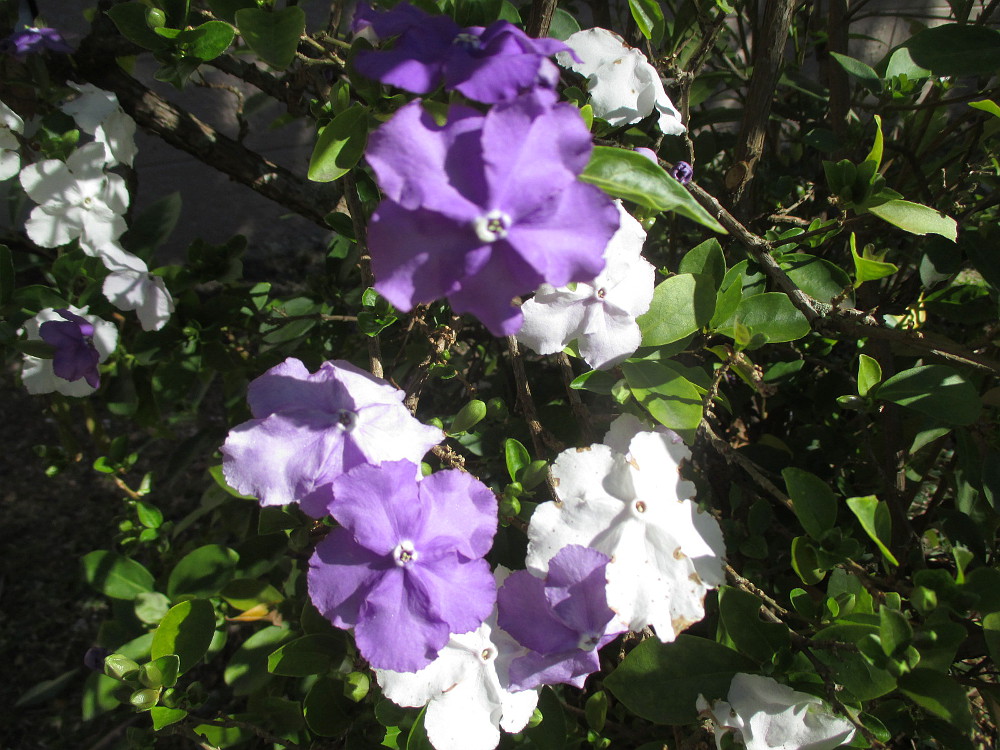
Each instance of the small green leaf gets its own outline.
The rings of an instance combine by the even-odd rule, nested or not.
[[[850,277],[844,270],[827,260],[803,253],[792,253],[782,256],[780,263],[786,274],[800,289],[818,301],[828,303],[837,296],[843,298],[843,291],[851,286]],[[848,295],[846,299],[849,305],[853,305],[853,295]]]
[[[884,143],[884,139],[881,125],[882,121],[880,115],[874,115],[874,120],[876,127],[876,133],[872,148],[864,161],[874,163],[874,172],[877,172],[881,164],[883,153]]]
[[[88,584],[101,593],[113,599],[134,600],[138,594],[153,591],[154,578],[151,573],[140,563],[132,559],[110,551],[96,550],[82,557],[83,575]]]
[[[812,473],[789,466],[782,471],[788,493],[793,503],[793,509],[803,528],[813,539],[819,541],[828,530],[835,526],[837,514],[837,499],[828,484]]]
[[[659,211],[674,211],[717,232],[727,234],[726,230],[702,207],[680,183],[659,166],[640,154],[630,150],[610,147],[596,146],[589,163],[580,177],[582,181],[595,185],[614,197],[622,198]]]
[[[224,680],[236,696],[249,695],[265,685],[272,677],[267,668],[269,655],[280,645],[294,636],[288,627],[269,626],[253,634],[234,653],[224,671]]]
[[[984,639],[989,653],[995,664],[1000,664],[1000,611],[994,611],[984,616],[982,622]]]
[[[650,40],[651,45],[654,49],[658,48],[662,40],[664,31],[664,16],[658,0],[628,0],[631,14],[643,36]]]
[[[150,714],[154,730],[158,731],[168,726],[184,719],[188,714],[187,710],[176,708],[170,708],[162,706],[155,706],[150,710]]]
[[[976,388],[954,369],[946,365],[925,365],[902,371],[888,378],[870,393],[876,398],[898,404],[930,416],[944,424],[966,425],[975,422],[980,415],[982,404]]]
[[[684,273],[670,277],[656,286],[649,310],[636,319],[643,335],[642,346],[659,346],[677,341],[697,331],[711,320],[715,309],[716,292],[711,277]]]
[[[913,630],[906,618],[901,612],[883,605],[879,612],[880,625],[879,630],[879,638],[884,654],[888,657],[899,657],[911,643],[913,636]]]
[[[650,413],[660,423],[672,429],[683,432],[696,430],[702,418],[702,395],[694,385],[675,370],[665,364],[649,361],[625,362],[622,366],[622,370],[629,387],[635,397]]]
[[[880,383],[882,376],[881,368],[877,360],[864,354],[859,355],[858,382],[858,394],[863,397],[868,395],[871,389]]]
[[[712,238],[699,244],[686,253],[679,263],[678,274],[692,274],[710,277],[715,290],[719,290],[727,270],[725,258],[721,245],[717,239]]]
[[[726,633],[738,650],[759,662],[770,663],[776,654],[788,648],[790,641],[788,628],[783,624],[763,621],[760,616],[761,600],[752,594],[727,586],[722,586],[719,590],[719,612]]]
[[[820,567],[816,550],[807,537],[799,536],[793,539],[791,546],[791,559],[793,570],[803,583],[807,585],[813,585],[822,581],[826,573],[825,569]]]
[[[154,632],[150,654],[153,659],[173,654],[179,658],[179,673],[182,674],[199,662],[208,650],[215,632],[215,610],[208,601],[201,599],[192,599],[180,603],[171,608]]]
[[[136,662],[122,654],[115,653],[107,656],[104,661],[104,671],[106,675],[117,680],[125,680],[130,679],[137,674],[140,668]]]
[[[993,115],[996,117],[1000,117],[1000,107],[994,101],[986,99],[988,100],[982,100],[969,103],[969,106]]]
[[[564,8],[556,8],[549,29],[549,36],[556,39],[563,41],[573,34],[581,30],[579,23],[573,15]]]
[[[605,726],[609,703],[607,694],[602,690],[595,693],[588,698],[585,705],[585,714],[587,721],[589,727],[596,732],[601,732]]]
[[[162,50],[169,47],[170,43],[151,29],[147,23],[146,16],[148,8],[143,2],[125,2],[111,7],[107,12],[121,34],[136,45],[151,50]]]
[[[919,706],[951,723],[965,733],[972,729],[972,717],[965,688],[946,675],[926,668],[918,668],[899,678],[899,690]]]
[[[139,671],[139,680],[144,686],[152,688],[172,687],[176,684],[180,664],[179,657],[175,654],[169,654],[155,659],[142,666]]]
[[[351,712],[355,710],[343,695],[342,682],[326,677],[320,677],[309,691],[303,703],[303,713],[306,723],[311,731],[320,736],[329,737],[339,736],[347,731],[352,723]]]
[[[457,434],[466,432],[472,428],[485,418],[487,411],[486,403],[477,399],[473,399],[466,404],[455,416],[451,425],[450,434]]]
[[[149,624],[155,624],[159,623],[170,609],[170,601],[168,597],[158,592],[145,592],[137,595],[134,601],[134,608],[136,616],[144,623]]]
[[[760,335],[762,339],[759,344],[753,342],[746,348],[753,348],[764,343],[778,343],[796,340],[808,334],[811,328],[807,319],[792,303],[788,296],[779,292],[766,292],[742,299],[729,323],[720,328],[719,332],[734,338],[737,324],[745,326],[753,336]]]
[[[304,676],[326,673],[333,665],[335,660],[339,661],[344,655],[343,643],[340,639],[329,635],[316,634],[303,636],[278,648],[268,656],[267,669],[273,674],[288,676]]]
[[[530,462],[530,456],[526,448],[518,441],[512,438],[508,438],[505,442],[504,447],[505,459],[506,465],[511,481],[517,481],[518,475]]]
[[[899,566],[898,562],[888,548],[887,543],[891,538],[891,519],[887,505],[873,496],[847,498],[847,505],[858,519],[867,535],[874,541],[887,561],[894,566]]]
[[[367,107],[357,104],[338,115],[328,124],[321,129],[309,163],[308,179],[319,182],[328,182],[336,180],[348,173],[359,161],[364,152],[367,141],[368,131]]]
[[[950,217],[928,206],[903,200],[896,199],[867,208],[872,214],[910,233],[918,235],[935,234],[942,236],[954,242],[957,238],[957,222]]]
[[[176,565],[169,576],[166,593],[174,600],[184,596],[195,598],[207,598],[218,594],[234,576],[239,556],[234,550],[218,545],[209,544],[201,547],[187,554]]]
[[[877,280],[892,275],[898,271],[898,267],[894,264],[867,257],[867,253],[861,255],[857,254],[855,236],[852,232],[850,239],[851,250],[855,268],[855,287],[865,282]]]
[[[254,7],[237,10],[233,16],[241,35],[247,44],[260,59],[277,69],[283,69],[289,66],[294,59],[299,40],[305,29],[306,21],[305,11],[296,6],[290,6],[278,11],[270,11]]]
[[[867,88],[871,91],[877,93],[882,90],[882,82],[877,72],[864,62],[836,52],[828,53],[835,59],[848,74],[856,78]]]
[[[204,62],[212,60],[221,55],[232,43],[235,36],[235,29],[228,23],[218,20],[212,20],[204,23],[186,33],[190,35],[190,40],[187,49],[188,54]]]

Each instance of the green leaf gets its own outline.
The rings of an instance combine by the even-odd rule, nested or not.
[[[904,46],[896,49],[890,56],[887,65],[885,78],[890,79],[905,76],[908,81],[915,81],[927,78],[931,75],[931,71],[918,65],[914,62],[909,49]]]
[[[542,717],[541,722],[524,730],[530,739],[533,745],[541,750],[548,750],[558,748],[565,748],[567,740],[567,722],[562,702],[551,686],[547,686],[542,689],[538,701],[536,711],[541,713]]]
[[[585,705],[585,715],[587,720],[588,726],[596,732],[601,732],[604,728],[606,721],[609,704],[608,695],[602,690],[595,693],[588,698]]]
[[[870,393],[876,398],[898,404],[930,416],[945,424],[967,425],[976,421],[981,411],[981,400],[975,387],[954,369],[946,365],[925,365],[900,372],[887,379]]]
[[[278,646],[294,637],[287,626],[269,626],[253,634],[234,653],[224,671],[224,680],[235,696],[247,695],[256,691],[272,678],[267,669],[269,656]]]
[[[348,730],[352,722],[351,712],[355,710],[350,702],[343,696],[342,683],[327,677],[320,677],[312,686],[303,703],[303,713],[306,723],[311,731],[320,736],[331,737],[342,735]]]
[[[712,318],[709,323],[709,329],[717,329],[728,321],[733,318],[738,307],[743,298],[743,289],[741,283],[732,283],[719,292],[716,299],[715,307],[715,311]]]
[[[1000,117],[1000,105],[997,105],[993,100],[979,100],[981,101],[970,102],[969,106],[993,115],[996,117]]]
[[[234,550],[217,545],[210,544],[201,547],[185,555],[172,570],[167,583],[167,593],[173,600],[185,596],[195,598],[208,598],[219,593],[234,576],[239,556]]]
[[[155,706],[150,711],[154,731],[158,731],[168,726],[184,719],[188,714],[187,710],[176,708],[170,708],[163,706]]]
[[[288,676],[305,676],[325,673],[333,666],[335,659],[338,663],[344,656],[344,649],[341,640],[332,636],[320,634],[303,636],[280,647],[268,656],[267,669],[273,674]]]
[[[173,687],[176,683],[179,672],[180,661],[176,654],[171,653],[157,658],[142,666],[139,671],[139,680],[144,686],[152,688],[164,688]]]
[[[763,621],[760,617],[761,600],[752,594],[727,586],[722,586],[719,590],[719,612],[726,633],[738,650],[758,662],[771,663],[776,653],[786,650],[791,643],[788,628],[783,624]]]
[[[902,45],[909,50],[912,60],[918,65],[931,71],[938,76],[968,76],[991,75],[1000,70],[1000,32],[984,26],[953,23],[926,29],[916,34]]]
[[[0,244],[0,306],[6,305],[13,295],[15,276],[12,255],[10,249],[5,245]]]
[[[793,503],[793,509],[803,528],[813,539],[819,541],[828,530],[835,526],[837,514],[837,499],[828,484],[812,473],[793,467],[787,467],[782,472],[788,493]]]
[[[894,264],[866,257],[857,253],[855,236],[852,232],[850,239],[850,243],[855,269],[855,287],[867,281],[874,281],[889,276],[898,271],[898,267]]]
[[[209,7],[216,16],[230,23],[235,23],[235,15],[237,11],[246,8],[254,8],[258,6],[256,0],[206,0]]]
[[[598,187],[614,197],[622,198],[659,211],[673,211],[693,220],[717,232],[727,234],[726,230],[702,207],[680,183],[659,166],[640,154],[630,150],[610,147],[596,146],[590,160],[580,179]]]
[[[721,245],[717,239],[712,238],[701,243],[686,253],[680,262],[678,272],[682,274],[692,274],[710,277],[715,290],[719,289],[726,274],[727,268],[724,254]]]
[[[187,53],[204,62],[210,61],[221,55],[232,43],[235,36],[235,30],[232,25],[220,20],[212,20],[204,23],[192,30],[184,33],[190,35],[184,40],[188,42]]]
[[[742,299],[730,323],[720,328],[720,332],[735,339],[735,324],[742,324],[753,334],[759,334],[764,338],[764,342],[777,343],[796,340],[808,334],[811,329],[808,321],[785,294],[778,292],[767,292]]]
[[[937,234],[955,242],[957,238],[957,224],[954,219],[928,206],[898,199],[888,201],[879,205],[867,208],[871,213],[887,222],[915,235]]]
[[[711,277],[684,273],[666,279],[656,287],[649,310],[636,319],[643,336],[642,346],[659,346],[677,341],[697,331],[710,321],[715,310],[716,293]]]
[[[406,743],[405,750],[434,750],[434,747],[427,736],[426,730],[424,725],[426,712],[426,706],[421,709],[408,734]]]
[[[650,40],[651,45],[654,49],[658,48],[662,40],[664,31],[664,16],[658,0],[628,0],[631,14],[643,36]]]
[[[473,399],[466,404],[453,419],[449,434],[454,434],[466,432],[478,424],[486,416],[487,408],[485,402],[477,399]]]
[[[872,388],[878,385],[882,378],[882,371],[878,361],[864,354],[859,354],[858,381],[858,394],[863,397],[868,395]]]
[[[573,15],[563,8],[557,8],[552,18],[549,30],[549,36],[556,39],[563,41],[573,34],[580,31],[581,27]]]
[[[192,599],[180,603],[171,608],[154,632],[150,654],[153,659],[176,653],[180,660],[179,673],[183,674],[200,661],[208,650],[215,632],[215,612],[212,604],[203,599]]]
[[[891,519],[888,507],[885,502],[880,501],[874,496],[847,498],[847,505],[858,519],[867,535],[874,541],[887,561],[893,565],[898,566],[898,562],[888,548],[887,543],[891,538]]]
[[[273,604],[283,601],[284,597],[274,586],[264,581],[240,578],[230,581],[220,592],[223,599],[233,607],[244,611],[260,604]]]
[[[696,387],[672,368],[660,363],[650,361],[624,362],[622,369],[629,387],[635,397],[650,413],[660,423],[672,429],[680,431],[697,429],[702,417],[702,396]]]
[[[920,707],[946,720],[964,732],[969,732],[972,728],[972,717],[965,688],[946,675],[924,668],[918,668],[899,678],[899,690]]]
[[[877,172],[881,164],[883,153],[884,143],[884,139],[881,125],[882,121],[880,115],[874,115],[874,120],[876,127],[876,133],[872,148],[864,161],[874,164],[873,172]]]
[[[864,62],[836,52],[828,53],[835,59],[848,74],[856,78],[867,88],[871,91],[877,93],[882,90],[882,82],[877,72]]]
[[[168,24],[174,27],[183,28],[187,23],[189,11],[190,0],[158,0],[157,5],[166,11]]]
[[[505,442],[504,446],[505,462],[511,481],[517,481],[518,474],[531,462],[530,456],[526,448],[518,440],[509,437]]]
[[[982,623],[984,639],[989,653],[992,659],[995,664],[1000,664],[1000,612],[991,612],[983,617]]]
[[[901,612],[883,605],[879,611],[880,624],[879,629],[879,637],[883,651],[887,657],[900,657],[911,643],[913,636],[913,630],[906,618]]]
[[[695,706],[699,694],[710,700],[725,698],[733,677],[738,672],[755,672],[758,666],[752,660],[725,646],[703,638],[682,634],[675,641],[665,644],[653,637],[643,641],[627,655],[625,659],[604,681],[604,686],[633,713],[655,723],[680,725],[695,721],[698,715]]]
[[[170,602],[169,598],[159,592],[145,592],[137,595],[134,601],[134,612],[141,622],[148,624],[155,624],[159,623],[170,609]]]
[[[218,464],[210,467],[209,472],[211,476],[219,487],[224,490],[227,494],[240,499],[257,500],[253,496],[245,495],[239,493],[227,483],[223,471],[222,465]]]
[[[618,379],[614,374],[606,371],[597,370],[593,370],[577,376],[570,384],[570,387],[576,390],[584,390],[601,394],[602,395],[610,395],[612,388]]]
[[[359,104],[355,105],[336,116],[332,121],[321,129],[311,157],[308,172],[308,179],[319,182],[329,182],[338,179],[349,172],[359,161],[364,152],[367,141],[368,131],[367,108]]]
[[[147,23],[146,16],[148,8],[143,2],[125,2],[111,7],[107,12],[121,34],[138,46],[151,50],[162,50],[170,47],[171,43],[153,31]]]
[[[798,536],[793,539],[791,546],[791,562],[794,571],[801,581],[807,585],[813,585],[823,580],[827,571],[819,565],[817,551],[806,536]]]
[[[82,557],[83,575],[86,582],[99,592],[113,599],[133,600],[141,593],[147,593],[153,590],[154,579],[151,573],[140,563],[132,559],[110,551],[96,550]]]
[[[790,279],[803,291],[820,302],[828,303],[851,287],[851,279],[843,269],[827,260],[803,253],[793,253],[782,256],[780,264]],[[853,305],[853,295],[849,294],[846,299],[849,305]]]
[[[306,19],[305,12],[296,5],[274,12],[256,8],[247,8],[236,11],[235,16],[236,25],[247,44],[262,60],[277,69],[285,69],[294,60],[299,40],[305,29]]]

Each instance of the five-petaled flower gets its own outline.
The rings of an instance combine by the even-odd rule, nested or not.
[[[554,104],[550,92],[537,92],[493,107],[485,116],[464,106],[452,106],[448,123],[440,127],[418,101],[408,105],[371,135],[367,156],[385,196],[371,219],[369,241],[377,290],[397,307],[409,311],[415,304],[446,296],[456,312],[473,312],[495,335],[511,335],[521,327],[522,314],[511,300],[546,283],[556,286],[593,279],[604,268],[603,250],[620,223],[614,203],[601,190],[576,179],[588,162],[592,146],[589,132],[572,104]]]
[[[79,93],[77,97],[63,104],[62,111],[72,116],[83,131],[93,136],[97,142],[105,144],[107,148],[108,166],[113,166],[119,163],[132,166],[137,151],[135,143],[136,123],[120,106],[116,94],[101,89],[91,84],[77,84],[71,81],[67,84]]]
[[[20,116],[0,101],[0,181],[8,179],[18,173],[21,167],[20,150],[20,145],[17,135],[23,133],[23,121]]]
[[[439,472],[417,481],[417,466],[407,461],[394,461],[375,466],[364,464],[334,479],[330,512],[341,525],[319,543],[311,559],[308,580],[309,595],[318,609],[338,627],[354,629],[355,640],[362,655],[376,668],[412,672],[430,665],[453,633],[466,633],[479,627],[493,610],[496,594],[494,579],[483,556],[489,551],[497,526],[497,501],[491,490],[469,474],[456,470]]]
[[[65,41],[60,33],[55,28],[26,26],[5,38],[0,44],[1,49],[19,60],[24,60],[28,55],[46,51],[50,51],[65,54],[72,53],[72,49]]]
[[[100,379],[97,367],[100,357],[93,340],[95,329],[94,324],[67,309],[59,309],[55,311],[63,320],[52,320],[42,323],[39,328],[39,334],[42,340],[51,345],[54,349],[52,364],[55,375],[71,382],[83,379],[94,389],[99,387]]]
[[[558,80],[558,69],[547,57],[570,48],[555,39],[533,39],[511,23],[500,19],[487,27],[461,27],[446,15],[429,15],[404,1],[386,13],[375,13],[366,5],[361,6],[354,23],[355,31],[368,26],[380,39],[397,38],[391,49],[365,50],[357,54],[354,65],[363,75],[414,93],[425,94],[443,84],[446,89],[458,91],[470,99],[486,103],[494,103],[510,99],[537,86],[553,88]]]
[[[166,324],[174,310],[174,302],[162,278],[149,272],[146,263],[140,258],[122,250],[120,257],[104,256],[103,261],[110,272],[103,282],[102,290],[106,298],[120,310],[135,310],[144,331],[159,330]]]
[[[47,308],[25,322],[24,329],[29,341],[44,341],[54,347],[53,359],[45,359],[29,355],[23,357],[22,382],[30,394],[56,392],[69,396],[85,396],[94,392],[99,385],[98,364],[107,360],[117,346],[118,330],[114,324],[88,313],[88,307],[78,308],[71,306],[58,310]]]
[[[406,459],[417,464],[427,451],[443,439],[441,430],[419,423],[402,403],[405,393],[345,361],[326,361],[316,373],[310,373],[302,362],[292,357],[250,382],[247,399],[254,418],[232,429],[222,448],[224,474],[229,484],[240,492],[257,497],[265,506],[299,502],[303,511],[315,517],[325,516],[332,496],[330,483],[340,474],[359,465]]]

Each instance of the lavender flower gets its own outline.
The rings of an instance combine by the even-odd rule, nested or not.
[[[511,299],[548,283],[554,286],[594,279],[604,267],[603,250],[619,225],[618,209],[601,190],[576,180],[588,161],[592,148],[589,132],[573,105],[554,104],[552,93],[538,92],[493,107],[485,116],[467,107],[453,106],[448,124],[439,126],[417,101],[406,106],[370,136],[368,157],[385,196],[372,218],[369,239],[377,290],[397,307],[405,310],[446,295],[456,312],[472,312],[496,335],[511,335],[521,327],[522,315]]]
[[[524,571],[512,572],[498,593],[498,624],[524,646],[531,649],[530,653],[514,659],[509,670],[511,689],[526,690],[546,684],[565,683],[582,689],[587,676],[599,668],[598,649],[614,638],[624,628],[609,626],[614,616],[606,597],[606,572],[610,557],[594,549],[578,545],[569,545],[560,550],[549,562],[548,573],[544,580]]]
[[[44,27],[33,27],[29,26],[11,34],[0,43],[0,49],[20,60],[24,60],[28,55],[45,51],[67,54],[73,51],[56,29]]]
[[[118,330],[115,324],[88,313],[88,307],[76,308],[71,306],[60,311],[49,308],[44,309],[24,323],[24,331],[29,341],[42,341],[41,328],[49,322],[63,323],[76,326],[72,321],[67,323],[66,312],[81,319],[93,329],[89,337],[97,354],[99,363],[108,359],[117,347]],[[55,371],[55,359],[44,359],[26,354],[23,356],[22,381],[27,391],[32,394],[57,392],[67,396],[80,397],[89,395],[97,389],[82,377],[71,381],[57,375]],[[70,347],[78,347],[79,342],[73,342],[74,334],[70,333],[71,339],[69,343]]]
[[[310,373],[301,361],[291,357],[251,382],[247,396],[253,418],[231,430],[223,447],[223,471],[228,483],[240,492],[258,497],[265,506],[299,502],[303,511],[315,517],[325,516],[331,496],[331,482],[340,474],[362,464],[405,459],[418,463],[425,453],[443,438],[441,430],[419,423],[402,403],[404,393],[345,361],[325,362],[316,373]]]
[[[404,672],[416,671],[431,663],[453,634],[476,630],[492,612],[496,597],[493,577],[483,556],[489,551],[497,526],[497,502],[491,490],[470,475],[456,470],[440,472],[417,482],[417,467],[406,460],[357,467],[333,480],[332,516],[342,525],[320,542],[309,563],[308,586],[312,602],[337,627],[355,629],[355,640],[362,655],[376,668]]]
[[[459,27],[449,16],[439,15],[431,16],[405,2],[385,13],[375,13],[365,4],[355,17],[353,28],[357,31],[369,28],[381,39],[397,37],[392,49],[359,51],[354,63],[357,70],[366,76],[414,93],[428,93],[443,83],[446,89],[458,91],[470,99],[486,103],[494,103],[514,98],[520,93],[538,86],[554,88],[558,80],[558,69],[547,57],[561,51],[572,53],[566,45],[554,39],[533,39],[507,21],[497,21],[487,27]]]
[[[693,177],[693,169],[692,165],[685,161],[678,161],[670,171],[671,176],[672,176],[683,185],[689,184]]]
[[[100,357],[93,340],[95,329],[94,325],[87,320],[65,309],[56,310],[62,321],[48,321],[41,324],[38,331],[41,339],[55,348],[52,364],[55,375],[71,382],[83,379],[93,388],[99,387],[100,380],[97,368]]]

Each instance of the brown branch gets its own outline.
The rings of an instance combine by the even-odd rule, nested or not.
[[[557,0],[533,0],[527,24],[525,29],[527,34],[532,37],[543,37],[548,35],[549,29],[555,12],[557,7]]]
[[[367,234],[363,208],[357,190],[353,174],[349,172],[345,177],[345,186],[344,195],[351,217],[357,245],[360,251],[359,263],[362,276],[363,285],[365,289],[374,287],[375,281],[371,267],[371,260],[367,243]],[[380,378],[384,377],[384,372],[381,360],[381,351],[379,338],[377,334],[368,338],[369,368],[374,376]]]
[[[538,418],[517,340],[514,336],[507,336],[506,341],[517,389],[517,400],[528,427],[536,457],[541,458],[551,453],[558,453],[564,448],[557,439],[544,429]]]
[[[575,376],[568,355],[561,351],[556,358],[559,365],[565,389],[572,411],[580,429],[583,441],[588,444],[595,443],[596,439],[589,411],[583,402],[578,391],[570,386]]]

